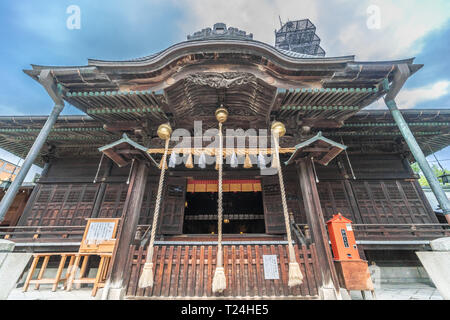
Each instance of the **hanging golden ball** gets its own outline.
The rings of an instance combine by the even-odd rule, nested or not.
[[[166,124],[161,124],[158,128],[157,133],[160,139],[165,140],[169,139],[172,133],[172,129],[169,123],[164,123]]]
[[[281,137],[285,135],[286,131],[285,125],[281,122],[277,121],[272,124],[271,129],[273,132],[277,133],[279,137]]]
[[[228,112],[225,108],[221,107],[216,110],[215,115],[218,122],[223,123],[227,121],[228,116]]]

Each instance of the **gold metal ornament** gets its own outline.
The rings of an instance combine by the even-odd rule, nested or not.
[[[157,133],[160,139],[165,140],[169,139],[172,133],[172,129],[169,123],[164,123],[166,124],[161,124],[158,128]]]
[[[285,135],[286,131],[285,125],[281,122],[277,121],[272,124],[271,129],[273,132],[277,133],[278,137],[283,137]]]
[[[219,123],[223,123],[227,121],[228,116],[228,112],[225,108],[221,107],[217,109],[215,113],[216,118]]]

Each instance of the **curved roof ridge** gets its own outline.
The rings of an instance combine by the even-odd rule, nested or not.
[[[192,40],[180,42],[154,54],[138,58],[126,60],[112,60],[92,59],[88,59],[89,66],[105,65],[119,63],[128,63],[149,62],[156,58],[164,56],[180,49],[199,46],[206,46],[218,44],[238,44],[257,47],[270,52],[291,61],[296,62],[304,60],[326,61],[341,60],[346,60],[349,62],[353,62],[355,57],[354,55],[341,56],[335,57],[327,57],[311,56],[286,50],[277,48],[267,43],[251,39],[246,40],[240,39],[208,39],[206,40]]]

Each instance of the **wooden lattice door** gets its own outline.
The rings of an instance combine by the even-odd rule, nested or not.
[[[262,180],[262,187],[264,207],[265,225],[267,235],[268,234],[284,234],[286,231],[284,220],[279,181],[278,176],[271,176],[269,177],[264,177]]]
[[[159,232],[162,234],[181,234],[183,229],[184,212],[185,208],[186,186],[186,178],[174,178],[168,177],[164,192],[164,195],[161,206],[162,206],[159,228]]]

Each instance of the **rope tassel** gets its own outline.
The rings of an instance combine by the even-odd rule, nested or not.
[[[303,280],[303,276],[299,265],[295,257],[295,251],[292,242],[290,223],[287,203],[286,199],[286,195],[282,170],[281,166],[279,162],[279,149],[278,134],[274,138],[275,152],[273,156],[276,163],[279,179],[281,195],[282,204],[288,243],[289,255],[289,273],[288,286],[291,287],[297,286],[301,284]]]
[[[223,265],[222,238],[223,207],[223,183],[222,185],[223,167],[222,158],[219,158],[218,165],[218,225],[218,240],[217,261],[216,268],[213,279],[212,286],[212,293],[222,293],[226,288],[227,283]],[[222,122],[218,117],[219,125],[219,153],[221,156],[223,151],[222,128]],[[217,112],[216,115],[217,118]]]
[[[146,262],[144,265],[142,273],[140,278],[139,279],[139,284],[138,282],[139,288],[143,288],[152,287],[154,282],[153,275],[153,262]]]
[[[296,262],[290,262],[289,265],[289,275],[288,286],[291,287],[297,286],[302,284],[303,280],[303,276],[298,263]]]
[[[223,267],[217,267],[214,274],[212,286],[212,291],[215,293],[219,293],[223,292],[226,288],[226,278]]]
[[[156,234],[157,224],[159,216],[162,193],[163,189],[166,166],[162,166],[160,175],[160,179],[158,187],[157,195],[154,212],[151,232],[150,241],[147,252],[146,261],[140,277],[138,284],[140,288],[152,287],[154,282],[153,275],[153,261],[152,263],[153,255],[153,250]],[[166,138],[165,151],[161,163],[165,163],[167,166],[166,161],[170,138]]]

